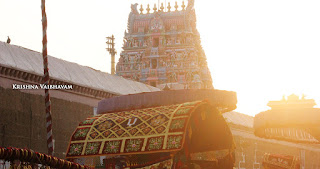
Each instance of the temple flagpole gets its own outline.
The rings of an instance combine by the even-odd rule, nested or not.
[[[42,18],[43,41],[42,39],[43,48],[42,53],[43,57],[43,61],[44,71],[43,81],[45,85],[48,85],[49,83],[49,71],[48,67],[47,48],[47,18],[45,8],[45,0],[41,0]],[[48,153],[49,155],[53,155],[54,149],[53,145],[52,126],[51,107],[50,95],[49,94],[49,89],[45,89],[45,99],[46,119],[47,139],[47,145]]]

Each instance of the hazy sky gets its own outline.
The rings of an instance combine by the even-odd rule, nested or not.
[[[238,96],[238,112],[253,115],[268,109],[266,105],[270,100],[280,100],[283,95],[289,95],[293,93],[300,95],[304,93],[308,98],[313,98],[320,105],[320,0],[215,0],[211,1],[195,0],[195,6],[197,17],[197,25],[213,79],[213,84],[216,89],[236,91]],[[48,51],[49,55],[106,72],[110,72],[110,57],[106,50],[105,37],[115,34],[118,54],[116,60],[117,62],[121,49],[124,32],[127,26],[127,21],[131,3],[143,4],[145,9],[147,3],[153,4],[159,2],[156,0],[47,0],[48,32]],[[8,34],[13,44],[41,52],[42,29],[41,24],[41,0],[0,0],[0,41],[6,41]],[[167,0],[172,6],[175,2]],[[180,6],[182,1],[178,0]]]

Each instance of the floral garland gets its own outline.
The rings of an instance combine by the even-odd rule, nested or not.
[[[18,160],[22,162],[27,162],[31,164],[40,164],[54,168],[63,169],[91,169],[90,167],[82,165],[55,157],[41,153],[35,152],[33,150],[27,149],[23,149],[12,147],[4,148],[6,147],[0,147],[0,158],[1,160],[10,161],[14,162],[12,161]]]

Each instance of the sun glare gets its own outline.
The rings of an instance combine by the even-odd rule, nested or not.
[[[320,83],[316,76],[320,69],[318,65],[320,53],[319,48],[320,40],[320,23],[313,21],[319,19],[320,13],[316,8],[320,3],[316,1],[309,1],[305,3],[297,1],[277,1],[259,2],[250,0],[242,1],[231,0],[226,2],[216,1],[197,1],[196,5],[197,21],[197,25],[207,57],[209,66],[212,74],[214,87],[218,89],[236,91],[238,96],[238,112],[254,115],[269,108],[265,105],[272,100],[280,100],[284,94],[286,96],[294,94],[301,96],[305,94],[307,98],[315,99],[316,103],[320,104]]]

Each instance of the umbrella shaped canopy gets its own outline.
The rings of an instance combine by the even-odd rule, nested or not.
[[[320,108],[312,108],[315,104],[313,99],[300,99],[294,95],[288,96],[288,100],[283,99],[282,101],[273,101],[268,104],[272,109],[261,113],[257,114],[254,119],[254,123],[255,135],[265,138],[269,138],[294,142],[303,143],[319,143],[320,139]]]

